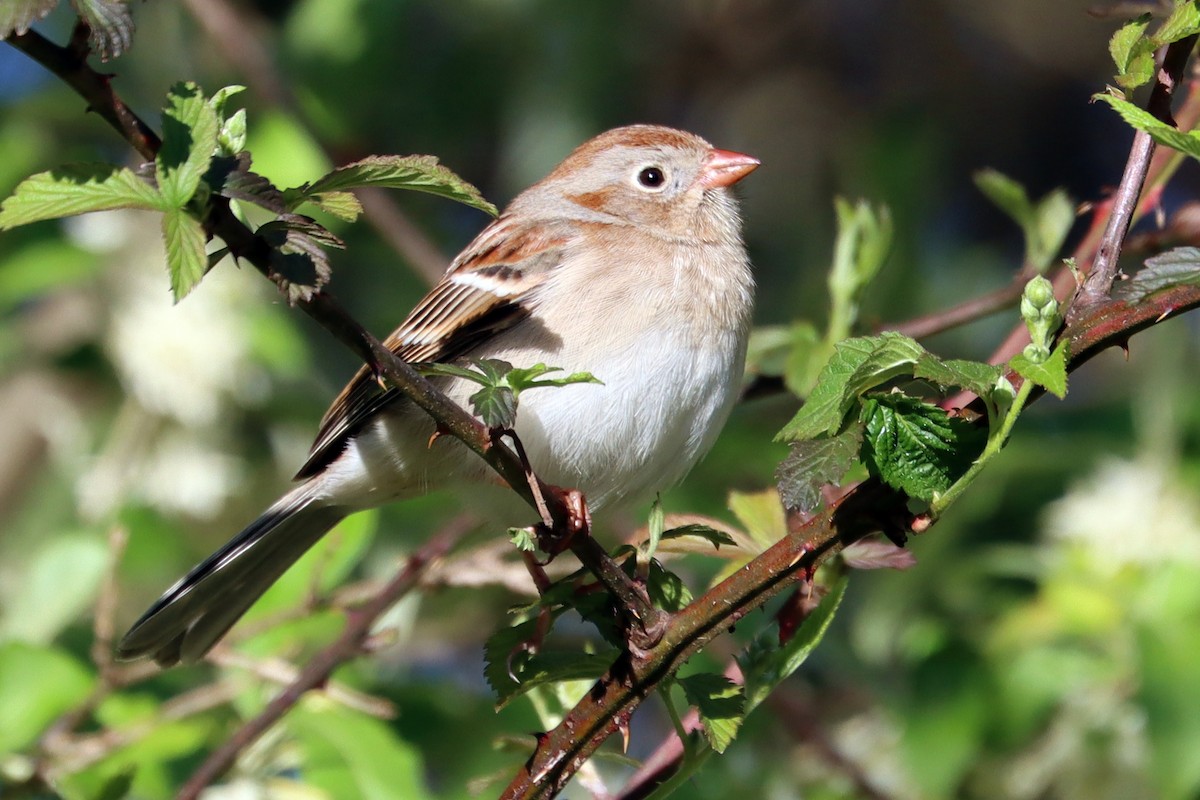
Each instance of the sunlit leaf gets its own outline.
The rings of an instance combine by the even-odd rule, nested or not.
[[[0,207],[0,230],[39,221],[98,211],[126,208],[157,210],[164,207],[164,201],[158,191],[130,170],[104,164],[73,164],[36,174],[21,182]]]

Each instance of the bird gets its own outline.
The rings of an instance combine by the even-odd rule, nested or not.
[[[730,413],[739,392],[753,308],[754,280],[743,238],[738,202],[729,188],[761,164],[751,156],[716,148],[698,135],[659,125],[637,124],[612,129],[581,144],[545,177],[518,195],[450,264],[444,275],[383,343],[404,361],[469,365],[473,359],[499,359],[517,366],[547,365],[591,373],[599,381],[523,392],[514,425],[531,467],[548,483],[580,490],[592,510],[659,492],[677,482],[708,451]],[[384,387],[364,365],[325,412],[297,484],[248,526],[168,589],[131,627],[116,646],[119,659],[152,658],[164,667],[200,660],[283,573],[344,516],[446,485],[469,485],[496,479],[484,462],[451,436],[435,437],[436,423],[395,388]],[[434,384],[461,405],[478,386],[458,377],[435,377]]]

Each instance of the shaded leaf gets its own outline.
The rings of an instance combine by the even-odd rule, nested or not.
[[[91,212],[125,208],[159,210],[165,207],[163,199],[157,190],[131,170],[105,164],[71,164],[36,174],[22,181],[0,207],[0,229],[7,229],[34,222]]]
[[[1074,204],[1063,190],[1054,190],[1035,203],[1028,196],[1023,186],[1014,180],[993,169],[984,169],[975,173],[974,180],[979,189],[1021,227],[1024,236],[1026,262],[1041,272],[1051,263],[1060,249],[1076,217]]]
[[[772,545],[787,534],[786,514],[777,492],[774,488],[752,493],[731,492],[728,501],[728,507],[759,547],[759,552]]]
[[[86,21],[90,29],[89,44],[93,52],[97,53],[102,61],[107,61],[118,57],[131,47],[135,26],[129,6],[125,0],[72,0],[72,4],[82,19]]]
[[[1200,248],[1192,247],[1180,247],[1147,259],[1143,268],[1137,272],[1128,280],[1117,283],[1112,290],[1113,297],[1130,303],[1139,303],[1156,292],[1178,286],[1200,284]]]
[[[722,753],[734,739],[743,720],[746,709],[746,698],[742,688],[724,676],[713,673],[700,673],[677,679],[683,691],[689,703],[696,708],[704,728],[705,737],[714,751]]]
[[[816,508],[821,500],[821,488],[829,484],[837,484],[858,459],[863,437],[863,425],[856,423],[848,426],[845,431],[833,437],[812,439],[795,442],[791,445],[788,456],[780,463],[775,473],[780,498],[785,506],[807,513]]]
[[[860,395],[899,376],[911,374],[912,367],[926,351],[913,339],[894,332],[887,332],[877,336],[848,339],[838,343],[833,356],[822,370],[816,386],[799,412],[775,437],[775,441],[798,441],[836,432],[840,430],[851,407]]]
[[[235,156],[225,155],[213,158],[210,166],[203,176],[203,181],[214,192],[225,197],[254,204],[280,215],[284,215],[288,210],[282,194],[268,179],[250,170],[251,159],[249,153],[242,152]]]
[[[647,590],[652,603],[659,608],[672,613],[680,610],[689,604],[693,598],[692,594],[678,574],[666,569],[658,560],[650,560],[647,578]]]
[[[496,207],[484,199],[478,189],[439,163],[437,158],[432,156],[411,156],[375,155],[338,168],[314,182],[301,187],[301,195],[305,198],[325,192],[369,186],[415,190],[430,193],[458,201],[496,216]]]
[[[205,274],[208,264],[208,257],[205,249],[206,235],[200,223],[182,208],[173,208],[165,210],[162,221],[162,228],[171,287],[175,300],[179,301],[190,292]]]
[[[648,531],[648,540],[644,550],[644,559],[652,560],[657,550],[663,535],[665,522],[665,513],[661,501],[661,497],[656,495],[650,511],[647,527]]]
[[[917,360],[913,370],[914,377],[932,382],[944,390],[955,387],[986,397],[992,391],[1003,372],[999,366],[967,360],[942,360],[930,354],[926,354]]]
[[[177,207],[186,205],[199,188],[202,176],[207,171],[216,149],[219,125],[216,113],[195,83],[180,82],[171,87],[163,114],[162,146],[156,158],[156,176],[160,191],[168,204]]]
[[[289,213],[260,227],[257,232],[271,248],[272,278],[287,294],[290,303],[294,303],[309,299],[326,284],[331,274],[330,262],[322,245],[341,247],[342,241],[324,228],[308,218]]]
[[[485,646],[485,677],[497,696],[497,708],[502,707],[513,699],[538,686],[565,680],[595,679],[602,675],[619,653],[615,648],[604,647],[597,653],[543,649],[533,654],[521,648],[535,637],[538,622],[536,618],[500,630],[489,638]],[[550,612],[555,618],[562,613],[561,608]]]
[[[707,525],[694,523],[671,528],[662,534],[662,541],[666,541],[690,537],[700,538],[710,543],[714,548],[718,549],[723,545],[737,547],[736,542],[730,534]]]
[[[1067,391],[1066,348],[1065,343],[1055,349],[1044,362],[1038,363],[1028,358],[1024,353],[1018,354],[1009,361],[1009,366],[1024,378],[1032,381],[1061,399]]]
[[[868,469],[886,483],[914,498],[930,502],[937,493],[943,492],[964,473],[981,450],[987,436],[985,431],[958,418],[949,416],[944,410],[903,394],[889,394],[868,398],[863,405],[862,418],[866,428],[863,453]]]

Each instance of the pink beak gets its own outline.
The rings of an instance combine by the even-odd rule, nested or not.
[[[708,156],[701,173],[699,181],[701,185],[708,189],[732,186],[759,166],[761,162],[757,159],[747,155],[725,150],[713,149]]]

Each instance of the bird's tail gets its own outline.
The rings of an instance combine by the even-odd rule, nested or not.
[[[315,498],[313,483],[300,486],[280,499],[263,514],[164,593],[127,632],[118,645],[117,656],[123,660],[150,656],[163,667],[201,659],[275,581],[347,513],[347,509],[326,505]]]

